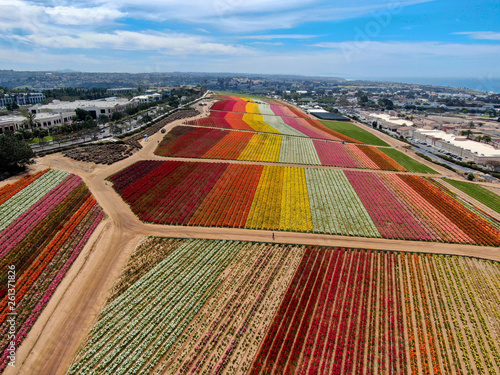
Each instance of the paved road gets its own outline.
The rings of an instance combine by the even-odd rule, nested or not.
[[[434,147],[428,147],[414,143],[413,146],[414,150],[423,154],[440,163],[445,164],[457,170],[462,171],[466,173],[478,173],[478,171],[473,169],[462,166],[441,158],[431,151],[434,151]],[[483,177],[489,181],[499,181],[496,178],[487,174],[482,174]]]

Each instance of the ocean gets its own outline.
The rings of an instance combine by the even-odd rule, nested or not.
[[[437,86],[441,86],[457,88],[464,88],[494,93],[500,93],[500,78],[493,78],[484,76],[484,77],[479,76],[476,78],[386,78],[385,81],[432,85]]]

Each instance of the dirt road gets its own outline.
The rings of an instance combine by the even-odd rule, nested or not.
[[[274,242],[270,231],[264,231],[224,228],[207,228],[145,224],[139,221],[128,206],[105,180],[106,177],[140,160],[154,158],[153,152],[162,136],[159,132],[149,138],[149,142],[142,143],[144,147],[129,158],[109,166],[97,166],[71,160],[58,154],[48,156],[41,159],[32,167],[33,171],[49,167],[74,173],[82,177],[108,217],[98,228],[81,254],[68,273],[17,353],[17,368],[7,368],[4,374],[33,374],[42,375],[65,374],[75,352],[95,320],[106,299],[113,282],[126,262],[141,236],[163,236],[189,238],[201,238],[308,244],[389,250],[398,250],[462,255],[479,257],[500,261],[500,248],[480,247],[476,246],[360,238],[303,233],[275,232]],[[180,120],[167,125],[167,129],[180,124],[184,121]]]

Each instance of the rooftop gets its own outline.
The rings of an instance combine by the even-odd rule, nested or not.
[[[44,105],[36,105],[32,108],[51,110],[58,110],[62,109],[73,110],[77,108],[85,109],[86,108],[93,108],[97,107],[102,108],[112,108],[116,106],[125,104],[130,101],[127,99],[118,99],[114,98],[109,100],[79,100],[71,102],[61,101],[54,101],[51,103]]]
[[[430,130],[418,129],[417,131],[428,136],[444,140],[455,146],[468,150],[480,156],[485,156],[500,157],[500,151],[492,146],[484,143],[480,143],[472,140],[468,140],[463,137],[456,137],[455,135],[446,133],[442,131],[436,130]]]

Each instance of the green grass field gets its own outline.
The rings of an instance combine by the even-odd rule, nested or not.
[[[443,179],[447,182],[457,188],[499,213],[500,213],[500,196],[483,187],[479,185],[463,181],[459,181],[448,179]]]
[[[40,139],[39,138],[35,138],[27,143],[31,144],[38,143],[40,142]],[[47,136],[42,139],[46,142],[48,142],[53,140],[53,136]]]
[[[381,146],[389,146],[388,144],[371,133],[352,123],[347,122],[331,121],[325,120],[321,121],[324,125],[338,132],[362,142],[366,144]]]
[[[427,166],[423,164],[403,153],[395,149],[391,148],[380,148],[380,150],[393,159],[410,172],[423,173],[437,174],[437,172]]]

